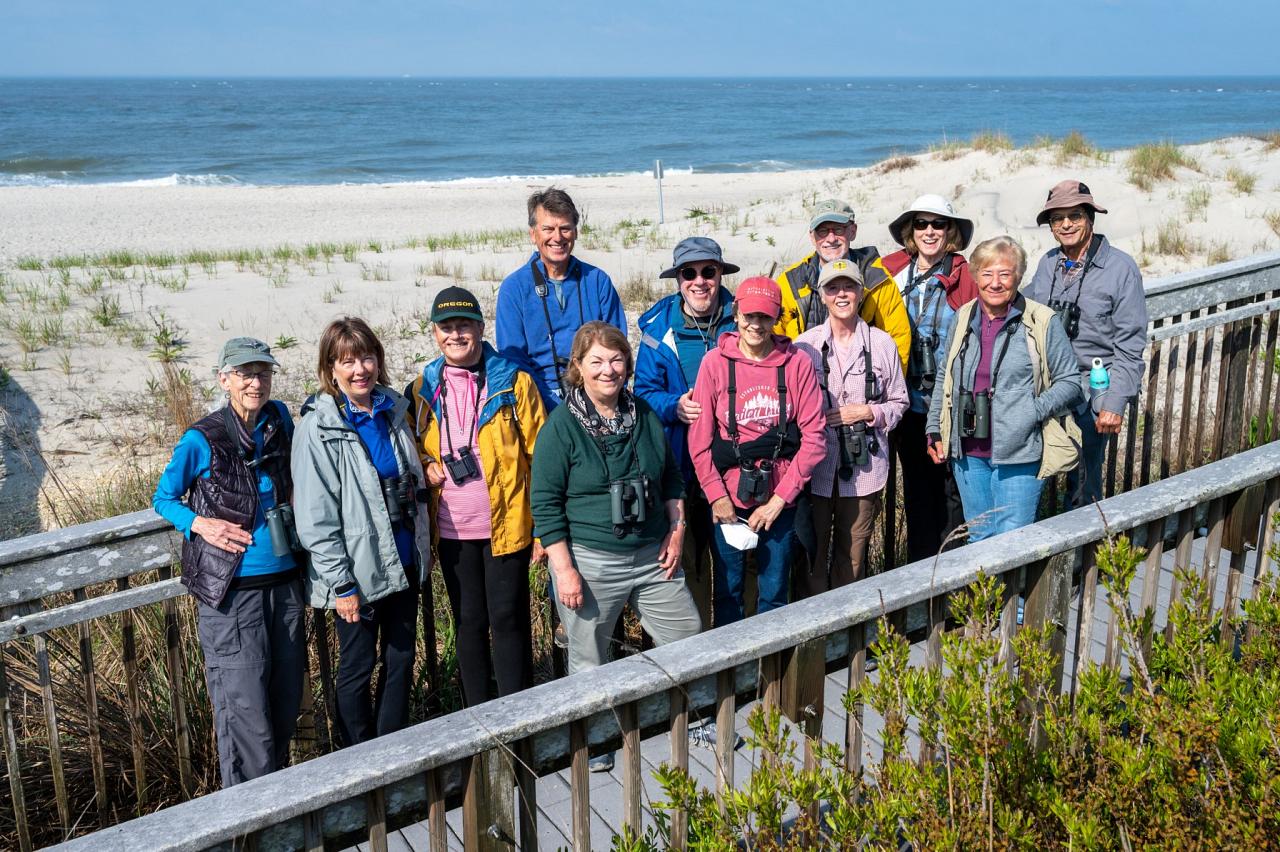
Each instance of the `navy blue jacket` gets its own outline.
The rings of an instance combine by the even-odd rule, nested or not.
[[[499,353],[514,362],[532,375],[548,411],[560,403],[558,384],[549,332],[553,330],[555,357],[568,360],[576,331],[587,321],[603,320],[626,332],[627,324],[621,301],[608,275],[601,270],[574,257],[570,260],[564,284],[565,308],[561,307],[548,280],[550,291],[545,298],[536,295],[533,275],[528,262],[504,278],[498,293],[495,336]],[[545,268],[535,251],[530,259],[545,277]],[[552,329],[548,329],[548,316]]]
[[[642,340],[637,353],[633,392],[648,403],[663,425],[664,431],[687,482],[694,482],[692,465],[687,448],[687,426],[677,417],[677,403],[680,396],[691,390],[680,364],[670,319],[673,306],[682,298],[678,292],[660,300],[639,318],[638,325]],[[714,349],[721,333],[734,329],[733,314],[733,295],[722,284],[718,294],[721,314],[709,339],[710,347]]]

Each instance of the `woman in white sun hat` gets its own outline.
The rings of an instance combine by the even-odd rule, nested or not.
[[[942,347],[958,307],[977,297],[977,288],[962,253],[973,238],[974,222],[958,215],[950,202],[937,194],[922,195],[888,226],[891,237],[904,248],[882,259],[898,284],[911,321],[912,340],[906,379],[911,403],[893,434],[903,480],[909,562],[936,555],[948,535],[964,520],[959,494],[948,466],[934,464],[926,452],[925,425],[937,367],[943,356]]]

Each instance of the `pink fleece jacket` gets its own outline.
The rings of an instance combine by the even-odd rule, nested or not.
[[[728,438],[728,361],[736,361],[737,400],[735,410],[741,443],[751,441],[778,424],[777,366],[783,365],[787,408],[785,418],[796,422],[801,434],[801,446],[792,460],[779,459],[773,468],[773,491],[789,505],[794,504],[819,462],[826,457],[825,421],[820,389],[811,359],[793,346],[788,338],[774,334],[774,349],[761,362],[749,359],[738,349],[739,334],[735,331],[722,334],[715,349],[703,359],[691,398],[701,406],[702,413],[690,426],[688,438],[693,467],[709,503],[727,495],[737,508],[750,509],[756,504],[743,504],[736,498],[739,471],[733,467],[722,476],[712,461],[712,438],[716,432]]]

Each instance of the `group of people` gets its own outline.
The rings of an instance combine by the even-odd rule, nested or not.
[[[692,236],[676,245],[671,266],[659,275],[677,288],[637,318],[641,342],[633,354],[620,298],[607,274],[573,255],[580,216],[569,195],[553,187],[529,197],[528,222],[534,252],[499,288],[494,346],[485,341],[486,316],[474,294],[457,286],[440,291],[430,312],[439,355],[400,393],[391,387],[382,343],[363,319],[336,319],[321,334],[317,370],[320,390],[303,405],[299,425],[270,393],[277,360],[265,342],[237,337],[224,344],[215,370],[227,404],[194,424],[181,438],[157,488],[154,505],[183,534],[182,579],[196,600],[224,786],[265,774],[286,764],[306,668],[303,617],[306,606],[334,609],[338,643],[337,730],[344,746],[393,731],[407,724],[422,587],[438,560],[452,611],[463,700],[468,706],[532,685],[529,566],[545,559],[573,673],[607,662],[616,623],[628,605],[656,645],[672,642],[857,580],[866,574],[867,548],[895,452],[902,468],[909,556],[918,560],[963,537],[978,540],[1034,521],[1044,478],[1070,470],[1075,503],[1100,499],[1105,436],[1118,431],[1141,376],[1147,313],[1135,261],[1093,231],[1100,208],[1083,182],[1055,185],[1037,217],[1057,239],[1024,288],[1027,255],[1010,236],[987,239],[965,257],[975,226],[938,195],[921,196],[888,227],[901,250],[882,258],[874,247],[856,247],[855,211],[837,199],[818,203],[808,227],[814,252],[773,279],[749,276],[731,293],[722,278],[740,271],[710,237]],[[748,594],[748,554],[754,555],[755,593]],[[606,753],[592,760],[594,771],[613,766]]]

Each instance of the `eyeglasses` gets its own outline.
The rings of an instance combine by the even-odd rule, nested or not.
[[[829,295],[834,295],[842,291],[857,292],[861,291],[862,285],[850,279],[843,278],[834,280],[823,285],[822,290]]]
[[[679,274],[682,280],[691,282],[700,277],[705,280],[712,280],[721,272],[717,266],[709,265],[701,268],[700,270],[693,267],[684,267],[680,269]]]
[[[841,225],[839,224],[823,224],[813,230],[814,235],[820,239],[824,239],[832,235],[844,236],[847,232],[848,224]]]
[[[1086,217],[1085,211],[1076,210],[1064,213],[1052,213],[1049,217],[1049,222],[1052,227],[1060,225],[1065,221],[1075,224],[1082,222]]]
[[[1013,270],[998,270],[984,269],[979,272],[976,277],[981,283],[989,283],[996,281],[1002,284],[1007,284],[1015,281],[1015,276]]]
[[[229,371],[243,382],[248,383],[256,379],[263,383],[269,382],[275,373],[272,369],[254,372],[242,370],[238,368],[234,368]]]
[[[950,225],[949,220],[943,219],[930,220],[919,218],[913,220],[913,229],[916,231],[923,231],[930,227],[938,231],[946,231]]]

